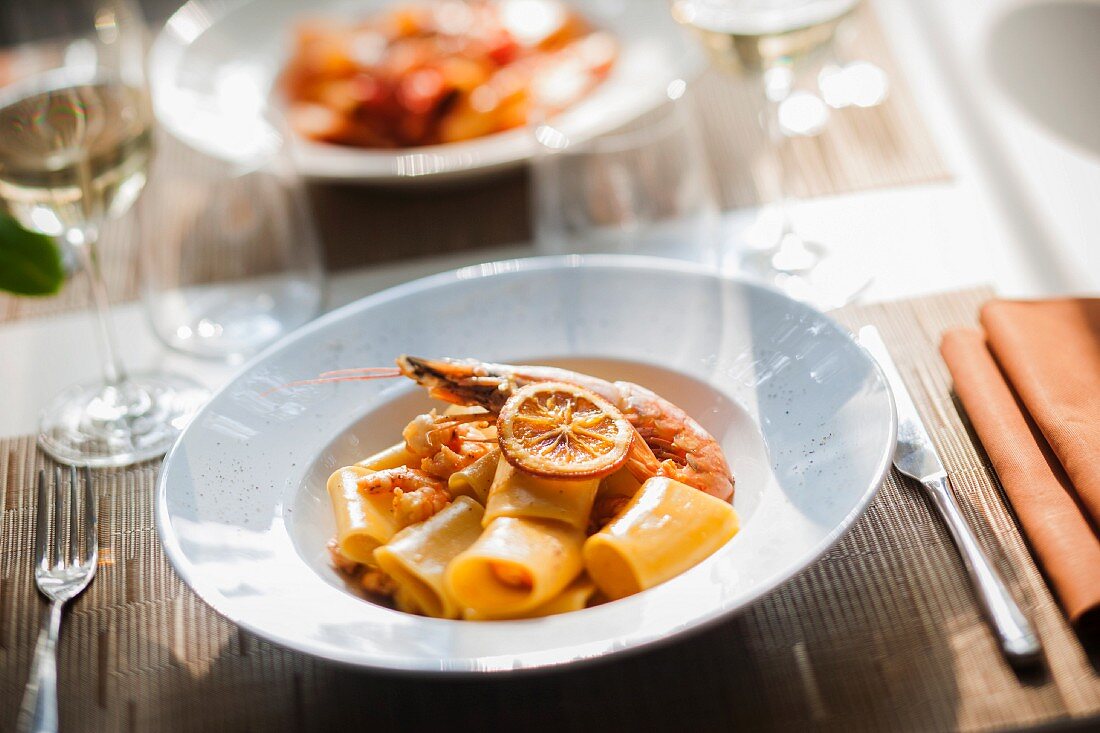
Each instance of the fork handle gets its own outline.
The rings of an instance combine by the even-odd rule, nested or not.
[[[935,505],[943,517],[954,539],[972,583],[977,597],[1002,649],[1012,663],[1026,664],[1035,662],[1041,653],[1041,644],[1032,624],[1009,592],[1001,576],[979,545],[976,537],[962,514],[947,477],[941,476],[922,482],[931,495]]]
[[[21,705],[17,726],[18,733],[55,733],[58,729],[57,694],[57,646],[64,602],[52,601],[44,618],[37,642],[29,679]]]

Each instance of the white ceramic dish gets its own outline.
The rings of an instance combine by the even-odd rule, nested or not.
[[[305,5],[299,0],[191,0],[172,16],[153,44],[150,54],[150,82],[158,120],[168,131],[194,145],[223,156],[236,155],[253,133],[247,128],[271,93],[274,81],[284,62],[294,22],[303,17],[360,15],[390,4],[394,0],[321,0]],[[610,76],[597,89],[561,115],[561,125],[584,138],[619,127],[666,98],[669,80],[693,74],[702,66],[701,54],[671,19],[666,0],[589,0],[575,3],[595,24],[612,32],[620,43],[619,57]],[[402,150],[369,150],[295,140],[293,151],[299,169],[306,176],[319,179],[395,184],[458,179],[514,166],[530,158],[538,147],[530,131],[520,128],[464,142]]]
[[[886,473],[894,446],[895,418],[889,390],[875,363],[839,326],[808,307],[748,282],[719,278],[691,265],[639,257],[573,256],[485,264],[408,283],[342,308],[305,327],[254,359],[200,411],[166,459],[158,484],[157,523],[166,553],[185,582],[225,617],[275,642],[324,658],[362,666],[421,672],[477,672],[536,668],[590,659],[662,640],[743,609],[810,564],[840,537],[866,507]],[[737,479],[735,502],[744,528],[731,542],[697,567],[660,586],[629,598],[574,613],[529,621],[471,622],[428,619],[393,611],[352,595],[328,564],[325,544],[334,527],[324,484],[329,472],[393,441],[403,424],[430,402],[407,380],[298,387],[262,396],[269,388],[335,368],[388,364],[401,352],[435,356],[475,356],[486,360],[576,365],[598,374],[641,382],[682,405],[721,440]]]

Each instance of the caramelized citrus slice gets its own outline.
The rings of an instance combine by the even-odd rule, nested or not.
[[[538,476],[563,479],[595,478],[613,472],[625,462],[634,434],[633,428],[617,408],[599,396],[583,388],[555,382],[530,384],[518,390],[507,400],[498,417],[499,442],[504,456],[516,468]]]

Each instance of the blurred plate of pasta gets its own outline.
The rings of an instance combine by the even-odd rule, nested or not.
[[[305,175],[316,179],[394,184],[460,179],[513,167],[531,158],[539,148],[531,129],[535,121],[558,120],[575,135],[587,137],[618,128],[666,99],[670,82],[696,73],[703,65],[700,54],[671,19],[665,0],[596,0],[584,3],[556,0],[325,0],[305,6],[297,0],[191,0],[170,18],[150,49],[149,79],[158,120],[167,131],[189,144],[226,159],[241,156],[270,105],[286,111],[296,163]],[[458,15],[475,34],[442,35],[439,25],[454,24]]]
[[[226,618],[276,643],[331,660],[372,668],[424,673],[502,672],[578,663],[663,641],[718,621],[747,607],[805,568],[837,541],[867,507],[888,470],[896,429],[892,399],[878,366],[841,328],[819,312],[756,284],[717,276],[697,266],[641,257],[576,256],[487,263],[408,283],[341,308],[293,334],[246,365],[192,421],[164,462],[157,489],[156,520],[166,554],[186,584]],[[693,558],[655,584],[616,588],[620,580],[602,581],[593,560],[614,570],[616,548],[603,540],[585,560],[606,598],[585,608],[593,590],[582,574],[537,612],[557,614],[532,618],[518,605],[513,620],[490,620],[485,607],[463,615],[447,594],[419,606],[420,615],[366,600],[332,562],[328,543],[338,532],[332,481],[357,482],[393,459],[385,450],[410,420],[439,404],[407,378],[375,379],[402,353],[471,357],[507,364],[539,364],[647,386],[694,417],[720,447],[737,482],[730,512],[728,483],[703,497],[714,506],[694,526],[728,541],[698,553],[696,540],[662,539]],[[507,507],[468,490],[418,526],[502,547],[551,520],[495,520],[482,535],[483,513],[508,516]],[[426,533],[404,531],[375,555],[395,579],[419,561]],[[646,502],[661,516],[704,493],[673,481],[650,479]],[[556,401],[570,395],[586,410],[601,407],[596,419],[616,441],[619,414],[584,390],[550,385]],[[555,525],[559,539],[583,541],[585,512],[571,527]],[[593,487],[622,464],[616,452],[591,479]],[[455,418],[478,435],[489,428],[475,414]],[[334,372],[373,377],[309,383],[311,377]],[[500,459],[494,482],[519,473]],[[655,514],[646,521],[657,537],[665,520]],[[630,521],[628,508],[612,522]]]

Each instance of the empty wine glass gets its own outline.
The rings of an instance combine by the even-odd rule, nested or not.
[[[791,138],[816,136],[826,127],[831,108],[817,93],[797,88],[798,72],[830,47],[838,29],[860,0],[675,0],[672,4],[673,18],[695,30],[717,65],[730,72],[756,74],[764,107],[762,121],[774,177],[771,187],[777,204],[764,208],[754,229],[753,248],[741,255],[742,269],[776,285],[794,297],[824,307],[838,307],[863,291],[870,282],[855,263],[830,263],[831,267],[820,266],[830,259],[831,251],[820,243],[806,240],[793,225],[790,213],[795,203],[789,187],[782,150]]]
[[[287,132],[280,116],[265,106],[227,109],[212,98],[204,104],[193,100],[191,125],[176,118],[171,130],[160,129],[158,158],[150,185],[137,212],[144,242],[142,264],[145,302],[155,332],[166,345],[192,355],[237,361],[317,316],[322,306],[324,278],[321,253],[305,193],[287,150]]]
[[[595,253],[644,254],[690,260],[716,266],[720,255],[718,244],[719,210],[700,131],[685,93],[687,86],[683,79],[671,79],[653,108],[618,129],[595,135],[564,118],[552,119],[532,127],[539,148],[533,163],[532,208],[536,246],[544,253]]]
[[[145,27],[138,9],[128,0],[9,0],[0,7],[0,36],[12,45],[0,49],[7,72],[0,81],[0,200],[25,227],[65,240],[88,278],[97,318],[95,328],[101,347],[102,379],[75,385],[58,394],[42,411],[38,444],[57,460],[73,465],[122,466],[162,455],[206,395],[205,389],[184,376],[162,373],[129,374],[119,358],[109,310],[107,290],[98,268],[96,253],[102,223],[125,214],[143,189],[152,153],[153,122],[144,74]],[[62,344],[57,358],[65,358]]]

